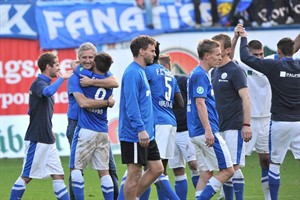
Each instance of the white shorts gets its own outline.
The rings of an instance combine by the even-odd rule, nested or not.
[[[262,118],[251,118],[251,122],[252,138],[249,142],[245,143],[245,154],[248,156],[250,156],[254,148],[255,148],[256,152],[259,153],[263,153],[268,154],[269,152],[269,133],[270,121],[270,117],[264,117]]]
[[[207,147],[206,142],[205,135],[198,136],[190,138],[195,147],[195,149],[197,160],[198,169],[201,171],[217,171],[220,169],[224,169],[228,168],[232,166],[231,157],[227,146],[225,141],[218,132],[215,135],[215,142],[213,146],[214,147]]]
[[[188,131],[185,131],[181,132],[177,132],[176,135],[175,149],[174,154],[174,158],[169,160],[168,162],[170,170],[171,169],[183,167],[184,169],[186,165],[186,162],[189,162],[193,160],[196,160],[195,150],[194,146],[191,141]]]
[[[295,151],[294,155],[299,155],[299,148],[294,148],[292,144],[300,144],[300,141],[296,141],[300,139],[299,134],[300,136],[300,121],[296,122],[276,121],[271,121],[270,138],[270,158],[271,162],[278,164],[282,164],[286,154],[289,148],[291,148],[292,152]],[[299,138],[295,141],[292,141],[297,138]]]
[[[176,127],[171,125],[156,125],[155,128],[155,138],[159,151],[161,159],[170,159],[174,158],[175,145],[176,133]]]
[[[226,130],[228,131],[220,132],[220,134],[224,139],[230,152],[231,158],[233,165],[240,165],[241,167],[245,166],[245,155],[244,142],[241,133],[241,131],[237,130]]]
[[[61,162],[58,152],[56,148],[56,144],[49,144],[26,141],[25,142],[25,155],[24,159],[22,172],[22,176],[28,178],[42,179],[45,178],[50,177],[50,175],[64,175],[64,173]]]
[[[299,134],[294,138],[293,138],[291,143],[290,145],[290,149],[292,152],[294,156],[294,158],[300,160],[300,134]]]
[[[76,128],[73,139],[71,147],[70,164],[70,169],[79,169],[84,170],[89,162],[91,163],[91,169],[98,170],[109,170],[109,150],[108,133],[94,131],[86,129],[80,128]]]

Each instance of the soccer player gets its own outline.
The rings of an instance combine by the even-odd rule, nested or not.
[[[163,199],[165,196],[169,199],[178,199],[178,197],[172,188],[168,178],[167,172],[167,168],[168,160],[174,158],[175,145],[176,133],[176,120],[172,108],[177,107],[184,108],[184,102],[182,97],[178,86],[177,81],[170,71],[162,65],[158,64],[159,54],[160,53],[159,46],[159,42],[157,42],[156,49],[156,55],[154,59],[154,63],[151,65],[146,67],[145,71],[150,87],[153,105],[154,116],[155,134],[155,139],[157,143],[162,161],[164,166],[164,172],[158,179],[155,183],[157,190],[159,199]]]
[[[150,87],[146,77],[145,70],[146,66],[153,63],[155,52],[156,41],[152,37],[145,35],[140,35],[132,40],[130,47],[134,60],[126,69],[122,77],[119,119],[119,138],[121,145],[121,151],[122,163],[127,165],[127,174],[126,181],[124,185],[124,196],[126,200],[134,200],[142,194],[164,171],[158,148],[154,137],[153,108]],[[142,166],[144,166],[147,165],[148,168],[142,176]]]
[[[290,144],[290,146],[289,148],[293,154],[295,159],[300,160],[300,135],[298,135],[294,138],[293,138]],[[294,54],[299,50],[300,46],[300,34],[298,34],[296,38],[294,40]],[[273,54],[266,57],[265,58],[271,59],[275,59],[279,60],[280,59],[278,55],[279,54]]]
[[[212,83],[214,90],[217,110],[219,118],[220,133],[225,140],[229,149],[235,173],[231,179],[225,183],[223,187],[226,199],[233,199],[234,192],[237,200],[243,199],[244,193],[244,177],[240,167],[245,158],[243,143],[243,139],[246,143],[251,139],[250,114],[250,99],[247,86],[246,76],[242,69],[234,62],[230,59],[231,49],[231,39],[228,35],[222,34],[218,34],[211,39],[220,42],[222,59],[220,66],[217,67],[212,74]]]
[[[40,55],[37,63],[41,72],[31,86],[29,92],[29,108],[28,113],[30,117],[29,125],[25,137],[25,154],[23,167],[21,175],[14,184],[11,191],[10,200],[21,199],[23,195],[27,185],[33,178],[38,179],[42,179],[51,176],[53,180],[53,187],[56,198],[60,200],[68,200],[69,198],[67,189],[64,183],[64,173],[55,143],[55,137],[52,131],[52,121],[54,101],[54,95],[65,80],[71,77],[72,72],[68,71],[64,74],[60,74],[59,61],[58,57],[51,53],[47,52]],[[51,79],[58,77],[54,83],[50,84]]]
[[[177,127],[176,132],[175,146],[174,157],[173,159],[169,159],[169,168],[172,169],[175,176],[175,190],[177,195],[181,200],[187,198],[188,188],[188,183],[186,174],[185,170],[186,162],[188,163],[189,168],[191,172],[192,180],[195,189],[199,178],[199,173],[197,169],[197,164],[195,150],[193,145],[189,136],[187,125],[186,115],[187,101],[187,77],[183,76],[175,75],[176,80],[181,92],[182,97],[184,101],[184,107],[182,108],[174,107],[173,110],[176,120]],[[171,60],[169,54],[160,54],[159,59],[159,63],[169,70],[171,71]]]
[[[115,104],[112,98],[112,89],[101,88],[94,86],[85,87],[81,88],[79,82],[79,76],[73,76],[70,80],[70,86],[69,90],[74,96],[80,108],[78,115],[78,125],[75,131],[71,147],[70,166],[71,172],[72,186],[74,193],[76,199],[84,199],[84,180],[82,174],[83,169],[85,169],[88,163],[91,162],[91,168],[97,170],[99,177],[101,180],[101,189],[105,200],[106,199],[113,199],[113,183],[108,171],[109,167],[109,145],[108,136],[107,113],[107,107],[111,107]],[[108,76],[108,71],[112,63],[112,58],[107,53],[99,53],[95,59],[97,64],[93,69],[93,78],[104,78]],[[92,108],[86,106],[86,101],[81,100],[83,95],[89,98],[93,98],[99,101],[99,105]],[[93,51],[89,45],[85,45],[86,49],[82,48],[83,52],[87,51],[93,54]],[[77,68],[75,73],[78,74],[84,69],[81,66]]]
[[[264,194],[266,200],[270,200],[270,192],[268,182],[269,160],[269,128],[270,120],[271,112],[270,114],[271,102],[271,90],[269,81],[265,75],[255,70],[241,62],[236,61],[239,65],[244,71],[247,76],[247,80],[249,91],[251,103],[251,117],[252,139],[245,146],[245,155],[250,156],[254,148],[258,154],[259,161],[261,169],[261,181]],[[261,59],[265,57],[264,56],[263,46],[261,42],[257,40],[251,40],[248,44],[250,53]],[[235,35],[236,41],[239,36],[236,28],[235,31]],[[231,46],[236,46],[236,42],[233,42]]]
[[[261,59],[249,54],[247,43],[247,32],[241,25],[237,25],[238,31],[241,38],[240,51],[241,61],[256,70],[266,75],[270,83],[272,92],[271,111],[271,117],[269,142],[270,146],[270,163],[268,176],[271,198],[273,200],[277,200],[280,184],[280,166],[283,162],[284,158],[293,139],[297,137],[300,133],[300,61],[292,58],[294,51],[294,41],[289,38],[282,38],[277,44],[277,52],[280,60],[266,59]]]
[[[220,43],[213,40],[207,39],[199,42],[197,50],[200,61],[199,65],[193,69],[189,76],[187,84],[187,94],[188,98],[187,109],[187,116],[188,128],[192,143],[194,144],[198,163],[198,167],[200,171],[200,178],[197,184],[196,191],[196,199],[201,200],[206,200],[211,199],[214,194],[219,191],[223,184],[231,178],[234,173],[229,151],[225,141],[219,133],[218,115],[215,107],[214,94],[213,89],[208,74],[208,72],[211,68],[219,66],[222,60],[221,53]],[[213,171],[219,170],[219,172],[213,176]]]
[[[84,69],[80,73],[80,85],[83,87],[93,86],[92,85],[103,88],[116,88],[119,86],[117,81],[113,75],[109,71],[108,74],[109,77],[102,79],[91,79],[93,74],[92,70],[91,65],[98,65],[102,64],[99,58],[95,60],[96,51],[96,47],[92,44],[88,42],[81,44],[78,50],[78,59],[71,62],[71,66],[75,71],[77,66],[81,65]],[[73,92],[68,92],[68,100],[69,100],[67,113],[68,119],[68,124],[66,134],[71,148],[71,146],[74,134],[78,121],[78,113],[80,108],[77,102],[72,93]],[[111,146],[109,149],[110,156],[109,163],[109,173],[113,181],[114,187],[114,199],[117,199],[118,195],[118,177],[116,171],[116,166],[113,154],[112,153]],[[70,175],[69,182],[69,187],[70,199],[73,200],[75,199],[74,194],[72,188],[71,179]],[[98,101],[93,99],[88,99],[90,101],[96,101],[96,104],[98,104]],[[68,89],[70,86],[70,81],[68,81]],[[87,104],[92,106],[94,104]],[[73,76],[77,76],[74,73]],[[85,101],[87,99],[84,96]],[[94,60],[91,58],[94,57]]]

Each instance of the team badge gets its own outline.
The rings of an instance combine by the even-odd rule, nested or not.
[[[225,74],[224,72],[221,76],[222,79],[226,79],[227,75],[226,71]]]
[[[197,87],[197,93],[199,94],[203,94],[204,92],[204,88],[202,86],[198,86],[200,87]]]

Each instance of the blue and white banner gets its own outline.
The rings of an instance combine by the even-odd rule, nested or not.
[[[5,3],[1,2],[0,5],[0,36],[3,37],[18,38],[37,39],[38,34],[37,32],[37,28],[35,18],[35,13],[34,11],[35,7],[35,3],[11,3],[7,2]]]
[[[137,3],[142,1],[129,0],[119,1],[116,0],[88,1],[9,1],[1,2],[0,37],[39,39],[41,49],[57,49],[76,48],[83,42],[89,41],[97,45],[116,43],[127,41],[140,34],[155,35],[165,33],[187,31],[185,30],[194,29],[195,24],[194,15],[194,7],[190,0],[164,0],[152,1],[151,17],[152,23],[149,25],[149,12],[147,15],[145,5]],[[211,23],[210,6],[209,0],[202,0],[200,6],[202,21],[204,25]],[[218,0],[218,10],[222,21],[230,11],[232,0]],[[242,10],[248,7],[252,0],[241,0],[237,10]]]
[[[38,29],[40,37],[40,44],[42,48],[55,48],[76,47],[83,42],[89,41],[95,44],[106,44],[127,41],[140,34],[155,35],[163,33],[167,30],[178,30],[186,28],[193,25],[193,8],[192,4],[188,4],[178,7],[173,4],[160,5],[153,7],[153,13],[154,29],[148,28],[145,22],[145,10],[135,6],[123,4],[103,4],[95,2],[97,3],[71,4],[61,4],[57,5],[43,4],[36,6],[36,20],[38,23]]]

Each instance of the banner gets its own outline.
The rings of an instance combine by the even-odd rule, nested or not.
[[[44,52],[39,48],[38,41],[15,39],[1,39],[0,50],[0,99],[1,105],[0,115],[6,115],[27,114],[29,97],[28,93],[30,84],[34,81],[40,71],[37,65],[37,60],[40,54]],[[66,50],[51,51],[59,57],[60,63],[60,69],[63,73],[66,69],[70,69],[69,61],[76,59],[75,49],[68,49]],[[55,107],[57,113],[65,113],[67,110],[67,101],[68,103],[66,88],[66,83],[63,83],[63,85],[55,95]]]
[[[194,7],[190,0],[181,0],[177,1],[169,0],[154,1],[151,11],[152,17],[152,25],[147,24],[147,15],[144,6],[137,3],[138,1],[131,0],[129,1],[20,1],[21,3],[14,1],[1,2],[0,37],[15,38],[39,39],[41,49],[55,49],[76,48],[83,42],[89,41],[97,45],[109,44],[129,41],[136,36],[141,34],[154,35],[165,33],[194,30],[195,24]],[[211,6],[209,0],[203,0],[200,5],[202,24],[209,27],[212,21],[210,11]],[[232,0],[218,0],[218,11],[222,22],[226,21],[226,17],[230,11]],[[237,11],[244,11],[250,4],[252,0],[241,0],[238,6]]]

